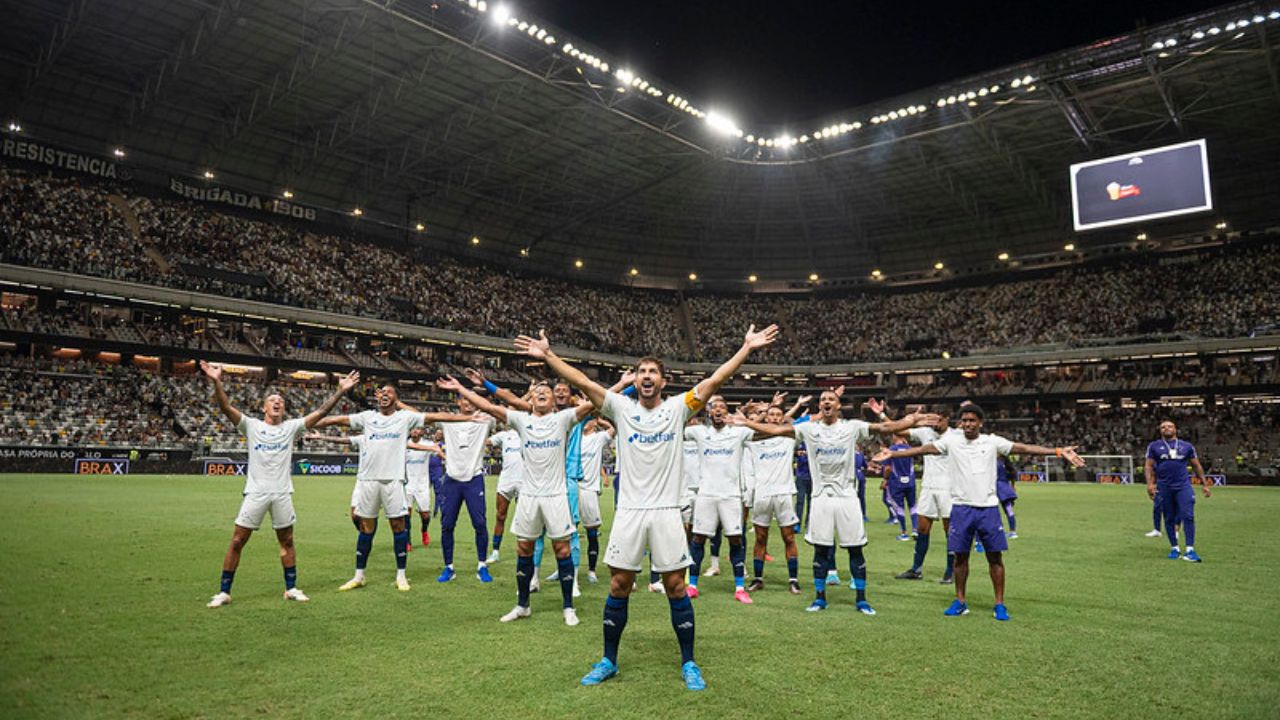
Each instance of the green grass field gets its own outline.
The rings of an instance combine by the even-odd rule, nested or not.
[[[1020,533],[1008,557],[1010,624],[990,618],[991,591],[981,559],[971,585],[971,616],[943,618],[951,588],[935,584],[944,560],[938,533],[922,583],[892,580],[910,561],[912,544],[895,541],[879,507],[873,507],[868,554],[870,598],[880,615],[860,616],[846,587],[829,592],[834,607],[818,615],[802,612],[810,598],[809,550],[801,547],[802,597],[787,595],[781,559],[767,567],[768,586],[749,608],[731,601],[732,577],[706,578],[697,602],[697,653],[710,687],[697,696],[682,689],[666,601],[659,595],[636,593],[620,655],[621,676],[599,688],[579,688],[577,680],[599,656],[604,585],[584,586],[577,629],[563,626],[556,586],[533,597],[533,618],[508,626],[496,619],[514,604],[513,545],[506,546],[492,585],[483,586],[467,571],[446,587],[433,582],[442,565],[438,543],[410,554],[411,593],[396,593],[389,531],[381,526],[365,590],[340,594],[335,589],[351,575],[354,533],[346,515],[350,478],[297,479],[299,584],[313,599],[306,605],[285,603],[273,534],[258,533],[245,551],[229,608],[207,610],[240,496],[237,480],[197,477],[0,476],[0,501],[7,512],[0,534],[0,717],[322,717],[361,714],[385,717],[791,717],[1275,717],[1280,703],[1280,542],[1272,524],[1280,513],[1280,491],[1226,487],[1198,504],[1201,565],[1165,560],[1165,540],[1145,538],[1150,508],[1140,487],[1021,486]],[[469,526],[458,540],[458,568],[468,569],[475,552]]]

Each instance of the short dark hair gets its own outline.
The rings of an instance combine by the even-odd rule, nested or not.
[[[638,369],[640,365],[647,363],[653,364],[657,366],[661,375],[665,376],[665,365],[661,359],[653,356],[643,356],[636,363],[636,368]]]
[[[959,409],[958,414],[962,416],[965,414],[973,414],[980,420],[984,420],[984,413],[981,407],[974,403],[964,403]]]
[[[932,412],[937,415],[947,418],[951,417],[951,413],[949,407],[945,405],[939,405],[934,408]]]

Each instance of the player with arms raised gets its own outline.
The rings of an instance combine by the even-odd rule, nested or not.
[[[262,403],[263,419],[250,417],[233,407],[222,383],[222,365],[200,361],[200,369],[213,383],[217,405],[246,438],[248,458],[242,504],[236,518],[232,538],[224,558],[220,590],[206,606],[216,608],[232,603],[230,592],[243,549],[266,514],[270,514],[279,545],[286,589],[283,596],[287,600],[305,602],[309,599],[296,585],[296,555],[293,533],[295,514],[291,497],[293,490],[291,478],[293,449],[295,441],[331,411],[341,398],[359,382],[359,374],[354,371],[340,379],[338,389],[318,408],[302,418],[284,419],[285,399],[278,393],[269,394]]]
[[[805,443],[813,486],[806,541],[814,546],[814,571],[816,598],[807,610],[820,611],[827,608],[825,593],[828,571],[835,568],[835,547],[837,543],[848,550],[858,611],[868,615],[876,614],[866,598],[866,563],[863,549],[867,542],[862,510],[856,496],[856,477],[853,467],[857,447],[868,439],[871,433],[892,434],[908,428],[933,422],[934,417],[912,413],[896,421],[883,421],[872,424],[861,420],[846,420],[841,417],[841,392],[826,389],[820,396],[818,416],[800,424],[770,425],[735,417],[734,421],[764,436],[795,438]],[[865,405],[883,418],[884,403],[871,400]]]
[[[620,474],[627,480],[619,489],[619,502],[604,559],[611,571],[610,591],[603,611],[604,656],[580,682],[584,685],[597,685],[617,675],[617,650],[627,622],[628,602],[637,574],[643,567],[647,548],[653,566],[661,575],[670,606],[671,620],[681,648],[683,681],[689,690],[702,690],[707,686],[694,659],[694,608],[686,595],[684,575],[689,559],[681,515],[683,429],[688,419],[729,379],[753,351],[768,345],[777,338],[778,328],[772,325],[759,332],[751,325],[738,352],[690,391],[663,400],[662,391],[666,384],[663,362],[650,356],[640,359],[635,369],[636,400],[608,391],[554,354],[544,332],[537,338],[519,336],[514,343],[521,353],[545,361],[552,370],[586,394],[592,404],[614,423],[617,433],[617,460]]]

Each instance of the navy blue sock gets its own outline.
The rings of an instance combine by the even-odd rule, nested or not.
[[[284,583],[285,581],[286,590],[293,589],[296,585],[297,571],[295,566],[283,567]]]
[[[405,529],[406,533],[411,533],[412,529],[412,525],[411,520],[412,512],[405,516]]]
[[[921,532],[916,539],[913,564],[911,569],[919,572],[923,565],[929,546],[930,534]]]
[[[865,558],[862,547],[852,547],[848,549],[850,564],[850,569],[856,593],[856,601],[861,602],[866,600],[866,579],[867,575]]]
[[[730,560],[732,565],[735,582],[735,587],[740,589],[744,586],[745,568],[745,542],[740,541],[736,544],[731,543],[729,552]]]
[[[672,626],[677,636],[681,651],[681,663],[693,662],[694,658],[695,623],[693,606],[688,596],[675,599],[668,598],[670,606]]]
[[[817,599],[825,601],[826,578],[828,573],[828,556],[827,552],[830,546],[815,545],[814,550],[813,570],[814,578],[814,583]]]
[[[502,543],[503,538],[503,534],[497,533],[492,536],[492,544],[493,550],[498,551]]]
[[[421,527],[421,531],[423,534],[427,533],[429,529],[430,519],[431,518],[430,514],[420,514]]]
[[[787,566],[788,575],[791,580],[798,580],[798,558],[794,557],[788,557],[786,562]]]
[[[235,574],[235,570],[223,570],[221,574],[220,587],[220,592],[230,594]]]
[[[753,558],[753,578],[762,578],[764,570],[764,560],[759,558]]]
[[[563,608],[569,608],[573,607],[572,598],[572,593],[574,581],[574,573],[575,569],[573,564],[572,557],[557,558],[558,579],[562,590]]]
[[[695,540],[691,543],[690,552],[692,564],[689,568],[689,583],[696,588],[705,552],[705,543],[700,543]]]
[[[616,666],[618,650],[621,637],[627,623],[629,598],[617,598],[611,595],[606,600],[604,611],[603,625],[604,635],[604,657]]]
[[[655,569],[651,568],[649,578],[650,585],[651,584],[659,582],[660,577],[660,573]]]
[[[599,528],[587,528],[586,533],[588,541],[588,559],[590,572],[595,572],[597,567],[599,552]]]
[[[1183,530],[1186,546],[1190,547],[1194,545],[1195,539],[1195,520],[1188,518],[1183,521]]]
[[[912,511],[911,516],[911,532],[918,532],[918,514]]]
[[[402,570],[406,568],[407,556],[407,548],[409,541],[409,533],[407,529],[393,534],[393,544],[397,569]]]
[[[721,547],[722,536],[719,530],[717,530],[710,540],[710,550],[712,557],[719,558]]]
[[[948,578],[953,577],[955,554],[948,552],[946,566],[944,576]]]
[[[374,533],[369,533],[359,532],[356,547],[356,569],[365,569],[372,547],[374,537]]]
[[[518,594],[517,604],[522,607],[529,607],[530,597],[530,588],[534,570],[533,560],[531,556],[518,556],[516,563],[516,575]]]

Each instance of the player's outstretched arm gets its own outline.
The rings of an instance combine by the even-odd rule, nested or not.
[[[550,348],[550,342],[544,330],[540,330],[538,338],[522,335],[518,336],[513,343],[519,353],[538,359],[544,360],[555,373],[580,391],[586,394],[592,405],[597,408],[603,408],[607,391],[583,373],[560,358]]]
[[[446,422],[470,422],[476,420],[476,416],[467,414],[457,413],[433,412],[423,412],[401,400],[397,400],[397,409],[421,414],[423,418],[423,423],[428,424]]]
[[[897,420],[888,420],[885,412],[885,403],[871,398],[863,406],[868,408],[883,420],[869,425],[869,431],[885,434],[895,434],[910,428],[937,424],[940,420],[939,416],[932,414],[910,413]]]
[[[770,437],[784,436],[789,437],[795,437],[795,427],[792,423],[777,424],[777,425],[752,421],[738,412],[726,418],[726,423],[731,425],[745,427],[753,431],[757,436]]]
[[[315,426],[318,421],[327,415],[336,405],[343,396],[358,384],[360,377],[358,372],[353,370],[345,376],[339,379],[338,388],[322,405],[304,417],[304,426],[309,429]]]
[[[242,413],[231,405],[229,398],[221,381],[222,373],[222,365],[201,360],[199,364],[200,369],[213,383],[216,402],[222,411],[231,421],[234,425],[239,426],[242,418]]]
[[[695,396],[700,402],[704,402],[719,391],[722,385],[735,374],[752,352],[773,343],[778,336],[779,332],[777,325],[771,325],[757,332],[755,326],[751,324],[746,334],[742,345],[736,353],[713,372],[711,376],[704,379],[695,386],[694,390]]]
[[[1011,454],[1025,455],[1054,456],[1062,458],[1075,467],[1083,467],[1086,463],[1076,452],[1076,446],[1056,447],[1049,447],[1013,442]]]
[[[321,418],[309,427],[309,429],[322,429],[328,427],[348,427],[350,424],[349,416],[344,415],[342,416],[328,416]]]
[[[804,395],[799,397],[798,397],[795,403],[784,415],[789,420],[794,419],[802,408],[806,408],[812,400],[812,395]]]
[[[335,444],[348,444],[350,439],[346,436],[335,436],[318,433],[308,433],[304,436],[304,440],[310,441],[334,443]]]
[[[436,384],[441,389],[456,392],[474,405],[481,411],[491,416],[498,421],[505,424],[507,420],[507,413],[506,408],[496,405],[468,388],[451,376],[447,376],[438,380]]]
[[[439,445],[433,442],[424,442],[420,443],[416,442],[409,442],[405,444],[408,449],[431,452],[443,458],[443,453]]]
[[[886,447],[881,449],[876,455],[871,458],[871,462],[876,463],[883,463],[886,461],[898,458],[907,458],[928,455],[936,455],[941,454],[941,451],[931,443],[926,443],[921,445],[905,449],[895,450],[891,450]],[[1048,454],[1053,454],[1052,451]]]
[[[529,402],[508,389],[499,387],[488,381],[480,371],[472,368],[467,368],[463,372],[475,388],[483,387],[494,397],[515,409],[527,412],[531,411],[531,406]]]

